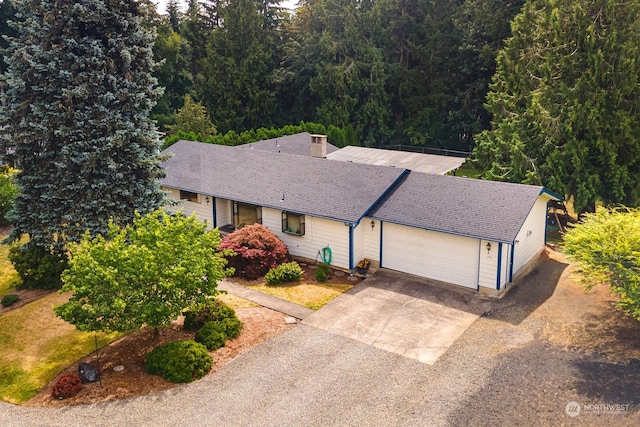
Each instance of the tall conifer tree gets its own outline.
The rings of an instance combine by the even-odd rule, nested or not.
[[[475,157],[486,172],[486,177],[511,181],[542,184],[561,194],[571,196],[577,212],[593,211],[598,200],[608,204],[622,204],[633,206],[640,204],[640,112],[638,108],[640,96],[640,1],[586,0],[538,0],[527,2],[513,24],[513,34],[497,58],[497,70],[488,98],[488,109],[494,116],[493,129],[478,135]]]
[[[14,239],[27,233],[33,245],[61,252],[67,241],[78,241],[86,229],[93,234],[106,232],[109,219],[124,223],[132,220],[136,210],[143,214],[155,210],[164,199],[157,180],[163,173],[158,152],[160,142],[149,113],[161,91],[151,73],[155,65],[152,49],[153,34],[143,27],[139,2],[119,0],[73,2],[58,0],[22,0],[15,2],[20,20],[16,27],[18,35],[10,41],[9,52],[5,59],[9,67],[3,78],[7,82],[6,105],[0,112],[0,128],[7,126],[4,139],[0,143],[0,153],[16,161],[21,170],[17,178],[20,192],[11,215]]]

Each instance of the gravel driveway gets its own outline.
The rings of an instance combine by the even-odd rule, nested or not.
[[[18,407],[0,403],[0,426],[40,426],[128,425],[241,426],[338,425],[379,426],[544,425],[583,425],[640,426],[640,325],[611,307],[603,288],[586,295],[579,284],[571,280],[571,271],[562,261],[548,260],[540,265],[527,279],[503,298],[492,303],[488,313],[476,321],[448,351],[432,366],[302,324],[266,342],[203,380],[158,394],[130,400],[60,410]],[[572,418],[564,410],[571,401],[580,406],[570,406]]]

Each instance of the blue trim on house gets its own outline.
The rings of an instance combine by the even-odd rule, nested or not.
[[[383,266],[383,221],[379,221],[380,227],[379,249],[379,267],[382,268]]]
[[[563,199],[565,198],[543,187],[541,191],[540,190],[540,195],[545,194],[549,195],[550,197],[554,198],[559,201],[565,200]]]
[[[216,202],[217,198],[212,196],[212,212],[213,224],[213,228],[217,228],[218,227],[217,222],[217,217]]]
[[[408,169],[404,169],[402,172],[382,193],[364,213],[358,220],[359,223],[364,217],[368,216],[371,211],[378,207],[379,203],[389,194],[394,191],[398,186],[408,175],[411,171]]]
[[[496,289],[496,290],[500,290],[501,286],[501,277],[502,259],[502,255],[503,243],[499,242],[498,245],[497,272]]]
[[[477,279],[477,283],[476,290],[479,291],[480,287],[480,279],[481,267],[482,247],[482,239],[478,239],[479,250],[478,251],[478,266]]]
[[[349,224],[349,270],[353,272],[354,266],[354,229],[356,225],[352,224]]]
[[[513,278],[514,259],[515,249],[515,241],[514,241],[511,246],[511,256],[509,270],[509,278],[508,282],[512,282]]]

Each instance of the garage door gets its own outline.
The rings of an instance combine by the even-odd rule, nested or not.
[[[478,240],[470,238],[414,228],[390,223],[384,223],[382,243],[382,267],[424,277],[475,289],[477,290],[479,254],[479,247]]]

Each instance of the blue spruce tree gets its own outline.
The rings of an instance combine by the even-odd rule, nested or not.
[[[15,2],[17,21],[14,25],[18,35],[10,39],[5,58],[8,68],[0,79],[6,86],[4,106],[0,107],[0,155],[20,168],[17,180],[20,190],[10,217],[13,226],[12,239],[28,234],[31,246],[63,255],[66,242],[78,241],[87,229],[94,235],[106,232],[109,219],[113,218],[118,223],[128,223],[133,219],[135,211],[145,214],[159,207],[164,199],[157,179],[163,176],[159,151],[160,141],[149,112],[162,92],[152,74],[155,64],[152,50],[154,34],[142,25],[143,13],[138,1],[109,0],[103,1],[22,0]]]

